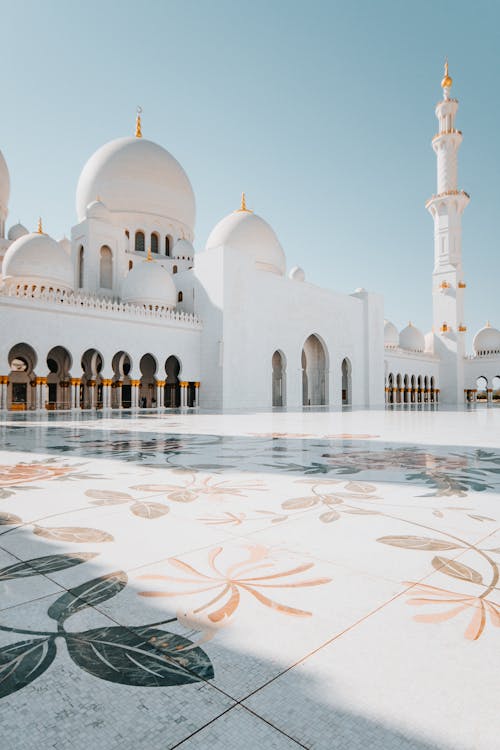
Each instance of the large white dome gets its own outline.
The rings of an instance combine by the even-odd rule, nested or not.
[[[142,138],[132,137],[123,137],[105,144],[92,155],[82,170],[77,187],[76,205],[79,222],[85,218],[87,206],[96,200],[102,201],[109,211],[151,214],[180,222],[192,232],[195,220],[195,199],[189,179],[181,166],[171,154],[158,144]]]
[[[392,322],[385,320],[384,323],[384,346],[389,347],[397,347],[399,344],[399,337],[398,330]]]
[[[4,280],[8,286],[16,286],[20,284],[36,285],[38,287],[44,286],[47,290],[54,289],[69,291],[73,289],[74,281],[73,267],[70,259],[62,246],[48,235],[41,233],[29,233],[14,241],[5,254],[2,266],[2,273]]]
[[[10,193],[10,176],[7,164],[1,151],[0,152],[0,213],[4,213],[6,216]]]
[[[177,291],[173,280],[169,272],[156,261],[145,260],[137,263],[128,273],[124,280],[122,290],[122,302],[151,308],[174,308],[177,302]]]
[[[473,340],[473,348],[476,355],[481,355],[493,353],[500,353],[500,331],[488,324],[477,332]]]
[[[14,241],[25,235],[29,234],[29,230],[25,226],[20,223],[17,223],[9,228],[8,233],[8,238],[10,241]]]
[[[207,250],[226,245],[236,252],[251,258],[257,267],[283,276],[286,269],[286,261],[284,252],[274,231],[266,221],[252,212],[245,210],[238,210],[223,218],[214,228],[210,234],[206,246]]]
[[[411,351],[418,352],[423,352],[425,348],[425,338],[422,332],[411,323],[409,323],[407,327],[402,330],[399,335],[399,344],[401,348]]]

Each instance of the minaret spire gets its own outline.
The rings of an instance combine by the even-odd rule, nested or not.
[[[462,269],[462,242],[461,221],[463,212],[470,199],[469,195],[458,187],[458,153],[462,140],[462,132],[454,127],[459,102],[449,96],[453,81],[449,74],[448,59],[444,66],[444,76],[441,82],[443,97],[436,106],[435,111],[438,122],[438,131],[432,140],[432,146],[437,158],[437,191],[425,204],[434,221],[433,315],[434,343],[435,351],[440,357],[440,386],[443,394],[450,403],[460,403],[463,398],[463,360],[465,352],[464,290],[465,286]]]

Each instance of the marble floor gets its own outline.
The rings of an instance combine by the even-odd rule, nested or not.
[[[268,749],[487,750],[499,747],[500,665],[500,407],[477,406],[460,411],[420,409],[235,413],[52,414],[3,414],[0,426],[0,747],[12,750],[67,750]]]

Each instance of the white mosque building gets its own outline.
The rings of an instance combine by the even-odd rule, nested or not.
[[[500,331],[488,325],[475,335],[472,355],[465,354],[464,283],[461,255],[461,217],[470,197],[457,186],[457,155],[463,134],[454,127],[458,101],[450,97],[451,82],[446,65],[442,99],[435,108],[440,128],[432,143],[438,161],[438,191],[425,204],[434,219],[433,331],[425,335],[411,323],[400,332],[384,318],[383,297],[360,288],[348,295],[311,284],[300,267],[287,272],[285,252],[269,223],[242,204],[214,227],[203,250],[194,252],[195,199],[190,181],[178,161],[161,146],[142,137],[140,113],[134,137],[117,138],[96,151],[83,168],[76,191],[77,224],[71,229],[71,239],[55,240],[44,232],[41,221],[35,233],[16,223],[6,232],[10,186],[9,169],[0,151],[0,257],[2,261],[0,363],[0,410],[53,410],[167,408],[249,409],[330,405],[376,406],[383,404],[449,403],[500,397]]]

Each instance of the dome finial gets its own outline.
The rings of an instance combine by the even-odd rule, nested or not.
[[[137,106],[136,124],[135,137],[138,138],[142,138],[141,119],[142,108],[141,106]]]
[[[240,208],[235,211],[237,212],[241,212],[252,213],[252,211],[251,210],[247,208],[246,201],[246,197],[245,192],[242,192],[241,197],[241,203]]]
[[[43,234],[42,218],[40,217],[39,216],[38,222],[37,233],[39,234]]]
[[[491,328],[491,324],[489,320],[488,320],[485,327],[487,328]]]
[[[449,75],[448,63],[448,59],[446,58],[444,66],[444,76],[441,82],[441,86],[443,89],[447,89],[451,88],[452,84],[452,79]]]

